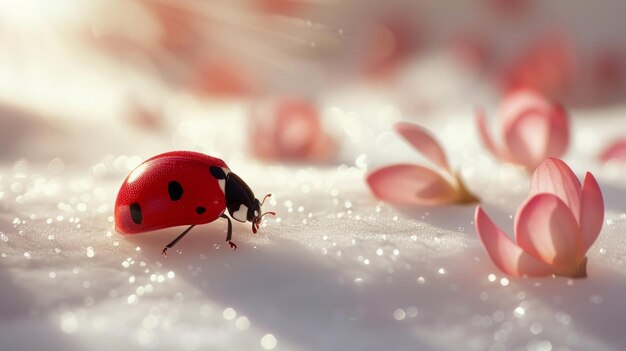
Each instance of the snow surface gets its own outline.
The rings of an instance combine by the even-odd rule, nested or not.
[[[473,224],[474,205],[430,208],[396,208],[373,199],[365,184],[363,175],[374,167],[398,161],[419,162],[423,160],[390,131],[393,121],[406,119],[391,102],[355,94],[349,98],[340,94],[324,99],[324,117],[334,134],[343,136],[339,162],[326,165],[262,163],[248,157],[244,116],[248,106],[226,104],[208,105],[184,98],[167,108],[174,131],[145,132],[118,119],[89,121],[71,120],[51,121],[34,116],[17,116],[10,109],[2,112],[0,171],[0,350],[33,350],[405,350],[626,350],[626,310],[623,303],[626,292],[626,166],[597,164],[594,156],[610,138],[626,131],[625,108],[572,112],[574,128],[573,144],[565,159],[581,177],[589,169],[598,177],[606,199],[607,214],[602,234],[589,252],[588,279],[561,278],[523,279],[506,277],[493,266],[477,238]],[[265,221],[258,236],[251,235],[250,225],[235,224],[234,240],[240,247],[234,253],[224,242],[226,223],[220,221],[197,227],[165,257],[159,252],[183,228],[174,228],[136,236],[121,236],[115,232],[112,213],[117,190],[128,171],[148,156],[171,149],[193,149],[221,157],[260,195],[270,192],[275,195],[264,209],[279,213]],[[452,164],[462,172],[470,189],[481,197],[487,213],[508,232],[512,234],[512,217],[527,193],[528,177],[523,170],[494,161],[478,143],[471,116],[471,98],[417,121],[431,128],[446,149]]]

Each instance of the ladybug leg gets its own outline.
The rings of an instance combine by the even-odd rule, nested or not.
[[[171,248],[187,234],[195,225],[192,225],[189,227],[182,233],[173,240],[173,241],[166,245],[162,252],[163,255],[167,256],[167,250]]]
[[[231,248],[232,248],[235,250],[237,249],[237,245],[233,242],[231,241],[232,237],[232,224],[231,220],[227,215],[223,214],[222,213],[221,217],[227,219],[228,223],[227,235],[226,240],[229,244]]]

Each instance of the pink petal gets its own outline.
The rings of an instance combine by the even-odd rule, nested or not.
[[[581,196],[580,223],[580,228],[585,251],[589,249],[593,244],[597,238],[602,228],[604,217],[604,203],[602,193],[596,180],[592,174],[588,172],[586,175],[582,189]]]
[[[626,139],[622,139],[615,142],[610,145],[601,153],[600,157],[601,161],[606,162],[612,160],[616,160],[622,162],[626,162]]]
[[[489,131],[486,124],[486,119],[484,111],[481,109],[476,109],[476,120],[478,131],[483,143],[488,150],[495,156],[499,158],[502,158],[501,152],[498,149],[492,139]]]
[[[551,102],[535,91],[530,89],[521,89],[508,93],[500,107],[499,111],[499,115],[502,119],[502,129],[503,133],[508,129],[510,129],[510,125],[520,116],[529,110],[542,111],[546,111],[550,109]]]
[[[545,152],[545,157],[561,157],[565,152],[569,144],[569,122],[567,113],[563,106],[554,104],[548,116],[550,125],[550,130],[548,138],[548,143]]]
[[[549,132],[549,126],[548,122],[541,112],[528,112],[514,120],[504,132],[504,140],[513,162],[522,165],[532,172],[546,157],[545,151],[547,148]]]
[[[567,164],[560,160],[555,158],[548,158],[540,164],[535,171],[531,180],[529,197],[542,193],[550,193],[555,195],[561,199],[570,209],[578,222],[579,220],[581,197],[581,185],[579,180]]]
[[[534,94],[526,93],[524,98],[519,98],[517,104],[510,103],[504,114],[504,134],[505,142],[515,162],[524,166],[530,170],[534,170],[546,157],[559,157],[565,152],[569,143],[569,130],[567,114],[561,105],[551,103]]]
[[[382,200],[398,203],[422,205],[432,205],[455,202],[459,195],[456,189],[445,179],[437,173],[427,168],[415,165],[401,164],[381,168],[375,171],[367,177],[367,182],[375,196]]]
[[[414,147],[432,162],[443,169],[450,171],[446,156],[444,151],[438,142],[423,128],[417,125],[409,123],[397,123],[395,126],[396,131],[410,143]]]
[[[571,211],[560,198],[552,194],[545,193],[534,196],[521,206],[515,220],[515,232],[518,245],[527,253],[544,262],[554,266],[567,275],[576,276],[579,271],[579,266],[584,256],[582,237],[577,223]]]
[[[514,276],[545,276],[558,273],[554,268],[538,260],[526,253],[509,238],[505,233],[501,231],[485,213],[479,205],[475,213],[475,226],[482,243],[492,260],[501,271]]]

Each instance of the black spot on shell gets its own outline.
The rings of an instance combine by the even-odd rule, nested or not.
[[[130,205],[130,211],[132,219],[135,224],[141,224],[142,220],[142,211],[140,205],[136,202]]]
[[[197,214],[201,215],[202,214],[206,211],[206,208],[201,206],[197,207],[196,210]]]
[[[173,201],[177,201],[181,199],[184,192],[182,185],[179,182],[175,181],[170,181],[168,185],[168,192],[171,200]]]
[[[215,166],[211,166],[210,169],[211,174],[217,179],[225,179],[226,177],[226,175],[223,169],[219,167]]]

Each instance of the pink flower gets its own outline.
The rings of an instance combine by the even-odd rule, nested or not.
[[[501,75],[503,88],[507,91],[513,91],[523,89],[531,89],[551,98],[560,99],[569,94],[572,87],[572,82],[576,75],[575,66],[576,57],[569,39],[559,34],[549,34],[542,37],[537,38],[531,46],[517,56],[511,66]]]
[[[384,79],[391,76],[411,58],[420,49],[422,38],[422,32],[419,19],[416,18],[415,11],[408,9],[396,9],[388,13],[380,15],[369,28],[369,32],[364,33],[364,38],[368,38],[364,43],[363,52],[361,56],[362,59],[363,71],[367,77],[375,79]],[[411,17],[407,17],[407,13],[411,13]]]
[[[531,181],[529,198],[520,207],[516,215],[514,225],[516,243],[510,239],[487,215],[479,205],[475,213],[475,224],[477,232],[490,257],[497,267],[505,273],[515,276],[545,276],[554,275],[574,277],[585,277],[587,258],[585,254],[598,237],[603,223],[604,213],[604,204],[601,191],[593,175],[587,172],[583,186],[570,168],[562,160],[551,158],[544,161],[536,170]]]
[[[626,138],[625,138],[612,142],[601,154],[600,158],[602,162],[608,162],[614,160],[621,162],[626,162]]]
[[[319,116],[319,112],[316,106],[307,100],[300,98],[283,98],[281,99],[269,100],[258,105],[251,114],[249,133],[250,131],[251,151],[259,158],[274,160],[327,162],[336,156],[337,144],[326,132]]]
[[[205,60],[191,71],[191,75],[189,79],[189,87],[193,90],[203,95],[220,98],[235,98],[248,97],[253,95],[259,90],[258,81],[255,76],[242,65],[232,58],[224,56]]]
[[[437,141],[424,129],[416,125],[408,123],[397,123],[395,129],[403,137],[419,152],[432,162],[439,169],[436,171],[423,166],[408,164],[399,164],[389,166],[376,170],[367,177],[368,185],[376,197],[382,200],[401,204],[424,205],[436,205],[456,203],[471,203],[479,201],[476,197],[467,190],[458,174],[452,171],[447,161],[444,151]]]
[[[559,157],[563,155],[569,145],[569,125],[566,111],[558,104],[553,103],[530,90],[522,90],[513,93],[506,98],[500,108],[500,116],[502,123],[503,143],[499,148],[492,139],[486,125],[486,117],[482,110],[477,110],[476,116],[479,133],[486,147],[493,155],[502,160],[523,166],[531,173],[546,157]]]

